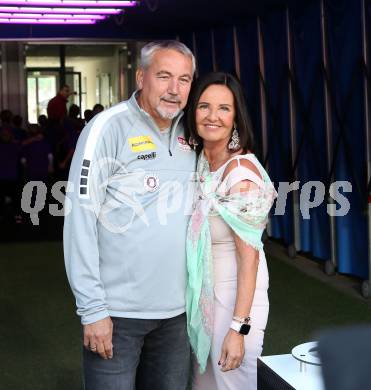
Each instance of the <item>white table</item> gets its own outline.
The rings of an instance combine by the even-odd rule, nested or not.
[[[290,354],[285,354],[283,355],[278,355],[259,357],[258,360],[258,390],[294,389],[297,390],[325,390],[321,374],[321,367],[307,364],[301,367],[301,363]]]

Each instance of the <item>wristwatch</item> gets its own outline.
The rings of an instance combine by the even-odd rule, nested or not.
[[[250,329],[251,326],[249,324],[245,323],[241,323],[237,321],[233,320],[232,321],[230,327],[232,329],[242,335],[246,335],[249,333]]]

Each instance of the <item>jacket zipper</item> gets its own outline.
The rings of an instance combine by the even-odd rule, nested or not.
[[[171,149],[171,147],[173,139],[175,132],[174,130],[178,125],[180,121],[184,114],[183,111],[179,117],[178,117],[176,121],[171,127],[170,131],[171,131],[169,139],[169,154],[171,158],[173,155]]]

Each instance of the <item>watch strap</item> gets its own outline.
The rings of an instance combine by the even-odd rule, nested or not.
[[[237,322],[239,321],[232,320],[230,327],[232,329],[239,333],[240,333],[241,328],[242,324],[243,323]]]

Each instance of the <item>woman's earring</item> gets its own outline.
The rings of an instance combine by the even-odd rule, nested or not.
[[[229,150],[234,151],[239,150],[241,146],[240,145],[240,140],[238,132],[236,128],[236,126],[234,123],[234,128],[232,133],[232,137],[230,143],[228,144],[228,148]]]
[[[191,137],[190,137],[188,141],[189,145],[194,149],[192,150],[196,150],[196,148],[198,145],[198,143],[195,138]]]

